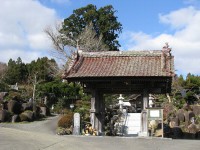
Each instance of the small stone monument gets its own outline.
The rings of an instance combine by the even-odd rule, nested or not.
[[[80,114],[79,113],[75,113],[74,116],[74,122],[73,135],[80,135]]]
[[[47,105],[47,96],[45,96],[44,99],[44,104]]]

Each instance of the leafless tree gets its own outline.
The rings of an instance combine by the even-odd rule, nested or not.
[[[94,28],[92,23],[90,23],[90,24],[86,26],[82,33],[78,36],[77,41],[78,39],[78,43],[81,49],[83,49],[83,51],[89,51],[87,52],[96,51],[107,51],[109,50],[107,45],[105,44],[104,43],[102,39],[103,39],[103,35],[97,36],[96,33],[93,28]]]
[[[7,69],[7,65],[5,63],[1,62],[0,63],[0,80],[2,80],[2,79],[5,75]]]
[[[61,60],[62,62],[66,62],[69,59],[71,59],[71,55],[74,51],[74,48],[70,46],[66,46],[64,40],[69,37],[65,37],[65,35],[59,32],[61,28],[60,25],[61,24],[56,24],[55,27],[52,27],[50,26],[44,29],[44,31],[51,41],[53,46],[53,49],[50,51],[53,57],[54,57]],[[69,38],[68,40],[70,40]],[[73,40],[72,41],[73,43]]]
[[[52,55],[66,64],[66,62],[71,61],[72,57],[72,54],[75,53],[77,47],[84,51],[107,51],[109,50],[106,44],[105,45],[102,39],[103,37],[102,35],[98,36],[97,35],[93,28],[93,26],[91,22],[90,24],[85,27],[85,28],[77,37],[73,37],[73,35],[65,34],[65,32],[64,31],[60,32],[62,28],[61,24],[54,25],[56,26],[54,27],[46,27],[44,31],[48,37],[49,37],[52,42],[53,46],[53,50],[51,52]]]

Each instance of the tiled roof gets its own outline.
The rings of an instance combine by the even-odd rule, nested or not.
[[[162,76],[160,77],[167,76],[172,76],[173,70],[173,56],[167,56],[164,61],[163,58],[163,52],[160,50],[154,50],[150,51],[119,51],[97,52],[83,52],[79,54],[79,56],[70,69],[65,74],[65,78],[71,78],[94,77],[133,77],[131,76],[138,77],[150,77],[157,76],[155,77]],[[165,67],[163,70],[163,63],[165,63]]]

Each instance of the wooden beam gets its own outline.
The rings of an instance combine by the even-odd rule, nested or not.
[[[100,91],[105,94],[141,94],[143,92],[143,88],[139,88],[141,89],[137,88],[128,89],[126,88],[109,88],[111,89],[104,88],[106,89],[97,89]],[[149,91],[147,92],[154,94],[165,94],[165,90],[160,88],[152,88],[147,90]],[[90,92],[94,89],[86,88],[84,90],[85,93],[92,93]]]

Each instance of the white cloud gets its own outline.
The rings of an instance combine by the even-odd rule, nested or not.
[[[30,61],[38,57],[44,56],[44,52],[48,50],[51,45],[43,31],[46,26],[55,24],[55,23],[58,18],[54,9],[51,9],[44,6],[37,0],[8,0],[4,1],[1,1],[0,10],[0,53],[1,53],[0,57],[0,61],[7,62],[11,58],[15,58],[20,57],[26,59],[26,61]]]
[[[24,44],[25,46],[25,41],[19,36],[13,33],[6,33],[8,34],[0,32],[0,48],[1,48],[5,47],[4,48],[8,47],[6,48],[15,47],[17,45],[19,47],[23,47]]]
[[[30,48],[36,50],[44,50],[51,49],[51,43],[45,34],[46,33],[35,33],[37,34],[32,34],[28,35],[28,41],[30,44]]]
[[[200,74],[200,58],[199,60],[200,52],[200,27],[199,29],[200,23],[200,10],[196,9],[193,7],[189,7],[185,8],[182,8],[182,9],[171,12],[169,14],[163,15],[159,15],[160,22],[167,24],[174,29],[174,33],[172,34],[164,34],[164,33],[153,37],[153,36],[140,32],[136,33],[132,32],[128,34],[126,32],[127,38],[129,40],[127,43],[126,48],[130,50],[149,49],[162,49],[162,46],[163,48],[165,42],[169,42],[169,44],[172,48],[172,52],[175,57],[175,68],[177,71],[176,73],[182,74],[186,75],[187,73]]]
[[[166,15],[159,14],[160,22],[163,23],[171,25],[172,28],[177,29],[183,28],[187,26],[192,21],[193,17],[196,13],[196,12],[195,8],[191,6],[191,7],[181,9],[178,11],[174,11]]]

